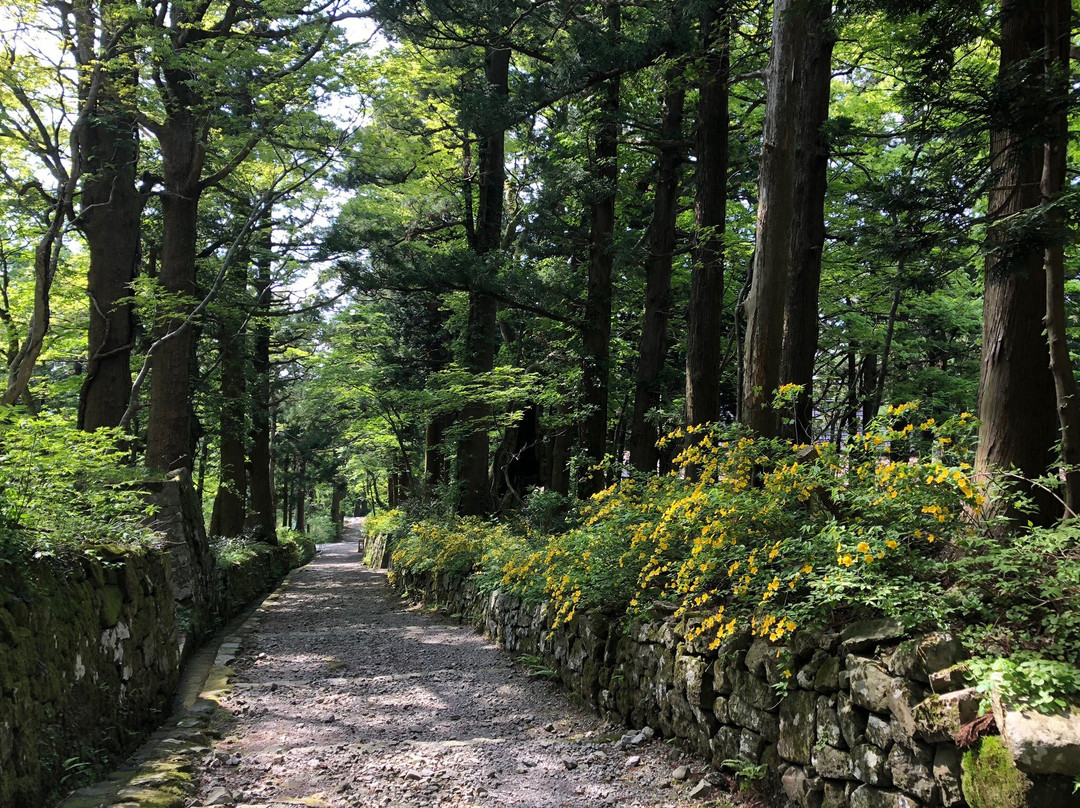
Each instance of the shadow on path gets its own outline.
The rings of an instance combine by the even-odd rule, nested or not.
[[[236,719],[202,765],[197,804],[348,806],[590,806],[674,806],[694,804],[681,798],[670,780],[677,752],[656,741],[624,753],[610,742],[621,734],[590,713],[580,712],[555,686],[532,679],[486,639],[443,618],[403,604],[386,585],[385,574],[363,567],[354,534],[341,543],[323,546],[314,563],[293,573],[291,582],[264,612],[255,632],[246,638],[234,663],[233,692],[224,702]]]

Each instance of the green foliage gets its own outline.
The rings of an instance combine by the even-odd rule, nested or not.
[[[557,669],[546,664],[540,655],[525,654],[517,657],[517,661],[526,669],[527,673],[530,677],[547,679],[555,681],[559,679],[559,673]]]
[[[1004,702],[1039,711],[1049,711],[1068,707],[1073,697],[1080,693],[1080,671],[1072,664],[1038,657],[1029,652],[1020,652],[1009,658],[976,658],[967,663],[971,675],[979,692],[983,694],[983,712],[988,707],[991,697],[996,696]]]
[[[297,566],[307,562],[314,558],[317,549],[314,540],[308,535],[286,528],[278,528],[277,535],[278,545],[285,548],[292,556],[292,566]]]
[[[738,782],[741,791],[747,791],[756,782],[764,779],[768,771],[768,766],[764,764],[757,764],[745,758],[734,758],[721,761],[721,767],[732,772]]]
[[[83,432],[63,415],[48,414],[32,417],[10,408],[0,411],[0,546],[4,553],[49,552],[64,548],[88,547],[97,544],[138,544],[151,540],[154,534],[144,523],[150,511],[140,484],[146,475],[127,465],[126,436],[119,430],[102,429],[91,433]]]
[[[215,536],[209,538],[211,549],[215,558],[216,565],[220,568],[226,568],[244,563],[257,555],[266,546],[246,537],[223,537]]]
[[[1059,657],[1060,662],[1023,654],[978,669],[979,680],[1037,708],[1051,707],[1080,690],[1080,673],[1069,665],[1080,651],[1072,605],[1077,601],[1075,527],[1035,531],[1003,543],[978,516],[985,499],[969,466],[976,423],[967,412],[943,422],[919,414],[917,404],[894,406],[862,434],[851,436],[843,446],[823,442],[811,447],[754,438],[741,431],[688,428],[668,437],[682,446],[675,472],[663,477],[626,478],[582,505],[571,528],[545,534],[523,519],[500,524],[471,519],[428,520],[412,525],[395,558],[395,566],[412,571],[474,572],[482,589],[501,588],[533,600],[550,599],[558,622],[570,620],[582,606],[647,618],[656,600],[672,604],[688,638],[701,638],[715,646],[738,629],[778,642],[795,629],[884,614],[916,630],[952,629],[976,649],[1011,638],[1009,652],[1030,648]]]
[[[1080,616],[1075,608],[1080,599],[1080,525],[1072,521],[1050,528],[1032,528],[1018,534],[974,532],[960,543],[963,555],[952,566],[969,594],[967,621],[970,625],[966,633],[972,647],[993,648],[1004,654],[1022,651],[1037,651],[1040,655],[1065,662],[1075,662],[1080,644]]]

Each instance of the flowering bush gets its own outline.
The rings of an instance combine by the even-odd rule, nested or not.
[[[559,621],[571,619],[580,605],[640,613],[656,600],[673,602],[694,627],[690,633],[717,643],[740,627],[777,641],[797,626],[858,612],[885,614],[914,625],[943,623],[960,603],[948,592],[949,576],[941,573],[956,542],[970,535],[984,497],[970,475],[970,445],[975,423],[967,412],[942,424],[918,417],[916,404],[898,405],[842,447],[824,442],[810,447],[757,439],[740,430],[688,427],[665,438],[684,446],[676,458],[676,471],[664,477],[627,478],[593,497],[581,510],[579,527],[549,536],[468,519],[415,524],[394,555],[395,565],[415,571],[434,569],[461,572],[476,569],[482,583],[533,598],[552,599]]]

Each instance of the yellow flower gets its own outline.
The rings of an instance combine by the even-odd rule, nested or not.
[[[857,546],[857,552],[864,554],[869,553],[870,547],[867,542],[860,542]]]
[[[898,547],[898,543],[894,540],[890,540],[885,541],[886,546],[890,549],[895,549]]]

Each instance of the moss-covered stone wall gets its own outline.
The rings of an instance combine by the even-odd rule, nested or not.
[[[768,773],[763,785],[772,808],[1035,808],[1080,806],[1080,794],[1072,793],[1072,776],[1021,772],[995,735],[981,739],[965,755],[954,742],[960,726],[977,717],[978,696],[965,685],[956,665],[964,652],[948,634],[908,638],[900,625],[885,621],[854,624],[839,632],[797,633],[782,648],[744,634],[733,637],[717,650],[684,641],[688,626],[658,606],[653,620],[624,626],[617,618],[595,612],[578,614],[571,622],[553,629],[554,615],[548,605],[530,603],[504,593],[481,593],[472,580],[443,575],[400,576],[400,586],[416,599],[439,605],[479,627],[511,652],[535,656],[542,665],[558,672],[565,686],[584,702],[635,727],[649,726],[666,738],[676,738],[721,769],[728,760],[766,765]]]
[[[46,796],[57,792],[80,768],[101,757],[125,752],[167,713],[178,678],[178,647],[174,596],[166,557],[146,551],[125,552],[104,550],[96,557],[39,558],[23,566],[0,564],[0,807],[43,806]]]
[[[168,714],[179,678],[181,658],[177,602],[187,607],[192,589],[206,593],[202,602],[213,604],[216,613],[202,619],[201,634],[232,618],[277,585],[290,569],[310,560],[315,546],[268,547],[240,563],[195,574],[189,564],[180,586],[174,578],[173,555],[162,550],[100,549],[93,555],[35,559],[19,566],[0,563],[0,808],[40,808],[57,795],[78,785],[81,770],[123,758]]]

